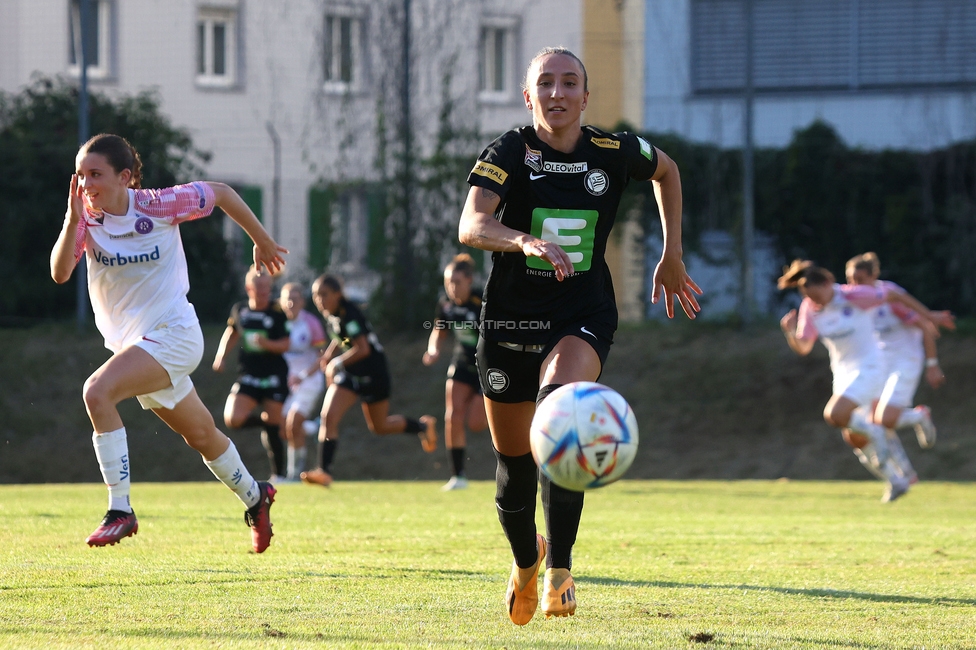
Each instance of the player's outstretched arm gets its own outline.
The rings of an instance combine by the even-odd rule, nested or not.
[[[281,254],[288,254],[288,250],[277,243],[266,230],[251,210],[234,189],[223,183],[215,182],[207,182],[214,192],[216,205],[222,209],[226,214],[245,230],[254,243],[253,257],[255,266],[259,270],[263,265],[271,274],[276,274],[284,267],[285,261]]]
[[[212,367],[215,372],[222,372],[225,368],[225,363],[227,354],[236,347],[240,338],[240,334],[236,328],[229,325],[225,329],[220,340]]]
[[[527,256],[538,257],[553,265],[557,281],[561,281],[573,272],[573,266],[567,253],[558,245],[532,236],[524,232],[507,227],[494,218],[494,214],[501,200],[498,194],[485,188],[474,186],[470,190],[463,209],[459,225],[459,241],[464,244],[482,250],[509,252],[521,252]]]
[[[653,281],[652,303],[658,303],[662,288],[665,295],[667,317],[673,318],[674,314],[673,300],[676,296],[688,318],[694,319],[697,312],[701,309],[694,294],[701,295],[703,292],[687,273],[682,258],[683,252],[681,240],[682,200],[680,175],[677,166],[671,158],[655,147],[658,159],[658,167],[651,179],[661,218],[664,245],[661,259],[655,269]]]
[[[780,322],[781,328],[789,346],[797,355],[806,356],[811,352],[815,344],[815,340],[800,339],[796,337],[796,332],[798,317],[798,312],[794,309],[783,316]]]
[[[68,281],[79,258],[76,248],[77,244],[78,229],[84,213],[84,203],[78,183],[77,176],[73,174],[71,178],[66,212],[62,229],[52,250],[50,262],[52,277],[56,283],[62,284]]]
[[[886,297],[887,301],[900,303],[906,307],[914,311],[922,317],[941,327],[951,330],[955,330],[955,318],[949,311],[931,311],[913,296],[906,292],[902,291],[888,291]]]
[[[435,320],[432,326],[432,330],[428,340],[427,349],[422,357],[422,361],[425,366],[433,365],[438,359],[440,355],[440,343],[447,335],[447,331],[437,327],[438,321]]]

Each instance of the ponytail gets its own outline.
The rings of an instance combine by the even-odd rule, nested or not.
[[[835,281],[832,273],[825,269],[815,266],[813,262],[809,260],[795,259],[791,264],[783,268],[783,275],[777,280],[777,287],[781,290],[792,288],[803,288],[809,285],[816,285],[831,284]]]

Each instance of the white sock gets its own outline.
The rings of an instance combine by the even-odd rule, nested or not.
[[[227,450],[220,456],[212,461],[208,460],[203,461],[216,477],[236,494],[246,507],[250,508],[257,504],[260,498],[260,490],[257,482],[245,467],[233,442],[231,441]]]
[[[289,473],[288,478],[296,480],[305,469],[306,461],[306,447],[303,446],[299,448],[293,448],[289,447]],[[294,461],[292,465],[292,456]]]
[[[867,436],[870,443],[872,443],[875,449],[875,454],[879,460],[879,464],[883,464],[888,456],[888,447],[885,434],[885,430],[883,426],[870,421],[869,412],[863,407],[858,407],[852,413],[849,420],[848,428],[855,432]]]
[[[903,476],[910,479],[916,473],[900,440],[896,432],[891,429],[887,429],[886,434],[889,452],[893,461],[897,464],[900,469]]]
[[[923,412],[920,410],[905,408],[902,411],[895,425],[895,429],[912,426],[920,423],[923,418]]]
[[[869,444],[862,448],[854,448],[853,451],[861,463],[872,475],[881,480],[886,480],[885,476],[877,462],[877,459],[873,444]]]
[[[104,481],[108,488],[109,498],[109,510],[120,510],[126,512],[132,512],[130,501],[130,474],[127,445],[126,431],[124,427],[119,429],[101,434],[93,431],[92,440],[96,456]]]

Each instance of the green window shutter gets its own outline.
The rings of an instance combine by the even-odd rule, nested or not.
[[[335,199],[335,191],[329,187],[313,187],[309,189],[308,214],[308,229],[309,237],[307,263],[310,268],[318,272],[322,272],[328,267],[331,256],[331,248],[332,228],[331,219],[332,205]]]
[[[261,186],[240,186],[234,188],[259,220],[263,223],[263,192]],[[253,242],[249,236],[241,229],[241,261],[249,267],[253,263]]]
[[[386,190],[382,185],[376,184],[368,187],[366,191],[368,216],[367,267],[376,271],[382,271],[385,267],[387,251],[386,224],[386,219],[388,215]]]

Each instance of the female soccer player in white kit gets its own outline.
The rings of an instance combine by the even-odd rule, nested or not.
[[[944,384],[945,377],[938,363],[936,340],[939,331],[933,324],[897,303],[878,306],[872,313],[876,336],[885,363],[886,383],[877,405],[873,419],[886,427],[893,452],[902,455],[899,461],[914,477],[914,472],[895,432],[899,428],[913,426],[920,448],[931,448],[936,442],[936,429],[932,421],[929,406],[922,405],[912,408],[916,391],[924,369],[927,380],[934,389]],[[846,276],[850,284],[887,287],[891,291],[904,291],[897,284],[879,279],[880,263],[876,253],[868,252],[850,259],[846,266]],[[953,316],[948,312],[933,312],[943,326],[954,330]]]
[[[823,411],[825,421],[832,426],[843,429],[845,440],[853,447],[860,461],[874,474],[877,469],[889,484],[882,499],[886,502],[895,500],[907,491],[910,485],[909,478],[903,475],[898,464],[889,455],[884,428],[872,420],[871,405],[881,394],[885,382],[884,363],[875,339],[871,310],[887,302],[900,303],[931,320],[933,316],[922,304],[904,292],[890,291],[885,287],[838,285],[829,271],[815,266],[809,261],[795,260],[777,282],[780,289],[797,288],[804,297],[798,313],[793,309],[781,319],[781,327],[792,350],[801,355],[808,355],[819,338],[828,350],[833,378],[832,396]]]
[[[101,524],[86,540],[90,546],[112,545],[138,531],[138,522],[129,502],[130,470],[125,430],[116,405],[126,398],[137,397],[143,408],[150,409],[200,453],[209,469],[246,505],[245,520],[251,527],[254,552],[261,553],[269,546],[272,530],[269,511],[275,495],[274,486],[254,479],[243,464],[233,443],[216,428],[211,414],[199,398],[189,377],[203,356],[203,337],[195,311],[185,297],[189,287],[185,256],[178,228],[180,223],[209,215],[217,205],[254,240],[254,263],[276,273],[285,264],[281,254],[288,252],[274,241],[236,192],[222,183],[197,182],[159,190],[140,189],[141,163],[137,151],[122,137],[100,133],[84,144],[77,153],[63,228],[51,254],[51,275],[57,283],[67,282],[83,253],[86,257],[89,292],[97,326],[112,356],[85,381],[83,398],[94,429],[93,442],[98,463],[109,492],[109,509]]]
[[[305,470],[306,452],[304,422],[315,412],[325,389],[325,378],[319,367],[319,358],[325,347],[326,338],[322,322],[312,314],[304,309],[306,303],[303,286],[296,282],[289,282],[282,287],[279,303],[287,316],[290,341],[289,350],[283,355],[288,365],[288,380],[289,394],[283,406],[285,436],[288,443],[286,481],[299,482],[301,473]]]

